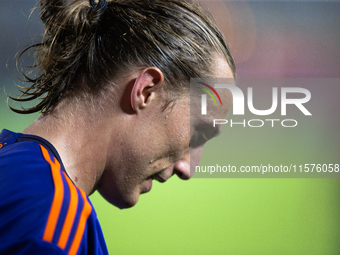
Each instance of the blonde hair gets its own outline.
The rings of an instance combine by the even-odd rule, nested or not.
[[[176,0],[124,0],[108,1],[108,6],[104,13],[99,9],[93,9],[88,0],[41,0],[39,4],[41,9],[40,16],[46,27],[45,33],[41,42],[26,49],[19,57],[28,49],[35,48],[36,64],[31,68],[39,72],[36,78],[30,78],[24,74],[26,79],[31,85],[21,90],[22,96],[17,99],[9,97],[16,101],[28,101],[37,98],[41,98],[41,102],[28,109],[11,109],[17,113],[49,112],[66,96],[75,96],[79,94],[92,96],[98,94],[113,80],[117,79],[125,72],[150,66],[156,66],[164,73],[166,88],[169,93],[176,94],[188,90],[190,78],[209,77],[213,71],[213,52],[225,57],[231,69],[235,75],[235,65],[226,41],[223,35],[200,6],[190,1]]]

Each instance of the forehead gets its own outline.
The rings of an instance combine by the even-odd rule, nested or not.
[[[235,78],[233,73],[228,63],[225,58],[220,56],[216,55],[213,70],[213,78]]]
[[[234,76],[226,60],[222,57],[215,57],[215,63],[213,67],[213,71],[212,78],[206,79],[192,79],[190,93],[190,118],[191,124],[196,125],[212,125],[214,119],[225,119],[232,105],[232,96],[231,92],[227,89],[223,88],[215,88],[215,84],[235,84]],[[202,114],[202,105],[206,104],[206,114]]]
[[[223,88],[214,88],[215,84],[229,84],[231,83],[232,79],[214,79],[215,83],[210,81],[211,85],[207,84],[214,89],[214,92],[209,92],[212,90],[208,88],[206,90],[205,88],[201,89],[196,87],[194,88],[195,92],[191,92],[190,101],[190,122],[192,126],[213,126],[214,119],[225,119],[228,113],[232,106],[232,96],[231,92],[227,89]]]

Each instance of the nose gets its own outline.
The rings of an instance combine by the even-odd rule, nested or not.
[[[190,179],[193,175],[195,171],[195,168],[199,163],[200,162],[203,150],[203,145],[196,148],[190,148],[190,151],[187,152],[183,158],[175,163],[174,168],[174,173],[180,178],[184,180],[186,180]]]

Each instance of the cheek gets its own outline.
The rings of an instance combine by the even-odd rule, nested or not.
[[[187,122],[183,123],[182,128],[179,132],[180,141],[183,147],[183,149],[187,149],[189,148],[190,140],[190,126],[189,119]]]
[[[169,122],[169,127],[170,127],[167,133],[171,135],[172,140],[176,141],[181,147],[185,147],[189,146],[190,138],[190,120],[189,115],[184,115],[183,117],[174,119],[170,124]]]

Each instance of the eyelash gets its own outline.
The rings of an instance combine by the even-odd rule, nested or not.
[[[201,133],[197,133],[190,141],[190,142],[189,146],[194,148],[204,144],[205,143],[209,140],[206,136],[205,134]]]

